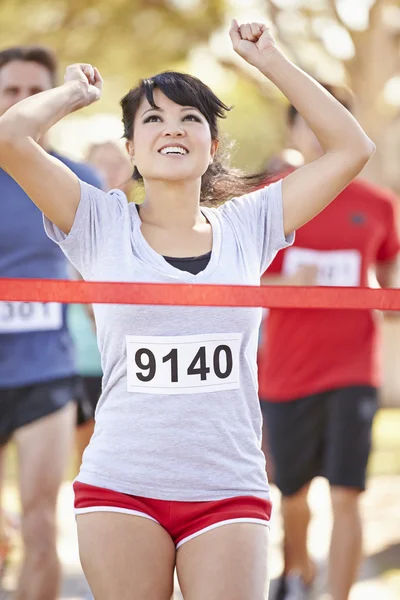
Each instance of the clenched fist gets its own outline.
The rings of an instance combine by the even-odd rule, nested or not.
[[[233,20],[229,34],[232,42],[233,49],[244,59],[250,64],[260,69],[264,66],[266,61],[272,52],[276,51],[276,43],[268,27],[262,23],[247,23],[239,26],[236,20]]]
[[[67,67],[64,79],[65,83],[77,81],[81,84],[82,98],[81,107],[87,106],[99,100],[101,96],[103,84],[103,80],[98,70],[90,64],[74,64]]]

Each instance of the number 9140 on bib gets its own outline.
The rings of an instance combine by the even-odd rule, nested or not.
[[[240,383],[239,359],[242,335],[225,333],[167,337],[159,336],[126,336],[127,352],[127,388],[129,392],[156,394],[196,394],[217,391],[237,389]]]

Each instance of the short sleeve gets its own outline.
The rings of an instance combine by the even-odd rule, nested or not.
[[[284,232],[282,198],[282,180],[225,203],[221,209],[225,217],[229,218],[235,229],[239,231],[241,237],[248,243],[251,239],[255,245],[259,260],[260,276],[264,273],[280,249],[290,246],[294,241],[294,232],[286,237]]]
[[[99,257],[104,250],[110,236],[122,219],[129,218],[127,198],[122,191],[116,190],[106,193],[80,180],[81,192],[80,201],[70,233],[66,235],[44,215],[44,225],[46,233],[51,240],[58,244],[66,256],[85,279],[91,279]]]
[[[387,193],[385,197],[386,204],[385,236],[378,250],[377,257],[378,262],[385,262],[394,259],[400,250],[399,226],[396,208],[399,201],[395,195]]]

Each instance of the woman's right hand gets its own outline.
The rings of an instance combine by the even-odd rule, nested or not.
[[[89,105],[99,100],[102,94],[103,80],[97,68],[96,68],[89,64],[72,64],[67,67],[64,79],[65,83],[72,82],[79,82],[82,93],[81,105],[76,108],[81,108]]]

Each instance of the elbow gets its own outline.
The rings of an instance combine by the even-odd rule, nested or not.
[[[367,136],[366,135],[364,141],[363,145],[362,154],[363,160],[367,163],[374,154],[376,150],[376,146],[374,142]]]
[[[363,135],[363,137],[355,150],[354,155],[356,159],[357,165],[360,170],[365,167],[375,152],[376,148],[375,144],[367,135]]]
[[[343,167],[348,174],[353,178],[357,176],[365,167],[375,152],[376,147],[373,141],[365,134],[360,137],[347,139],[347,142],[341,153],[341,159]]]

